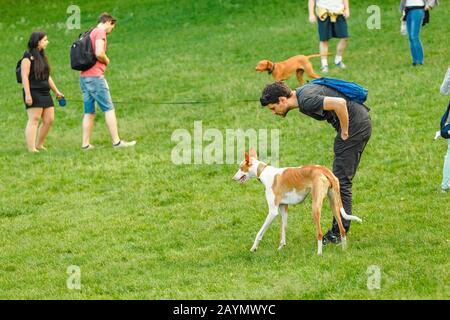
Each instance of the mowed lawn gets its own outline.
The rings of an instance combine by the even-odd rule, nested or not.
[[[117,110],[121,137],[139,141],[134,150],[112,150],[102,114],[97,117],[92,143],[97,147],[91,152],[80,151],[82,107],[77,74],[69,65],[69,46],[81,30],[65,30],[67,2],[3,0],[0,22],[0,41],[3,54],[0,69],[0,299],[429,299],[449,299],[449,226],[450,194],[440,194],[443,158],[447,146],[444,140],[432,141],[448,99],[439,94],[439,87],[449,64],[449,5],[445,2],[431,13],[431,23],[423,29],[422,38],[425,49],[425,66],[412,68],[407,38],[400,35],[398,1],[376,1],[381,9],[381,30],[369,30],[366,25],[368,1],[351,1],[350,42],[345,58],[347,70],[331,69],[329,75],[361,83],[369,89],[373,134],[354,180],[354,213],[364,220],[363,224],[352,223],[347,252],[336,246],[326,246],[322,257],[316,256],[316,240],[309,199],[290,209],[286,248],[278,253],[280,218],[271,226],[256,253],[248,252],[267,212],[263,188],[255,179],[242,186],[230,180],[239,165],[174,165],[170,156],[176,144],[170,138],[176,129],[194,130],[194,121],[202,121],[203,130],[252,129],[280,130],[280,166],[294,166],[311,163],[332,166],[334,130],[329,126],[292,111],[285,119],[277,118],[254,102],[237,102],[243,100],[257,100],[264,85],[271,82],[269,74],[255,74],[254,67],[260,59],[282,60],[297,54],[318,53],[317,28],[307,22],[307,4],[300,1],[221,0],[177,1],[76,1],[81,10],[82,31],[94,25],[99,12],[108,11],[118,18],[118,26],[108,39],[111,62],[106,73]],[[47,140],[48,153],[27,154],[23,133],[27,119],[19,86],[15,81],[14,68],[33,30],[46,30],[51,41],[47,50],[55,81],[69,102],[65,108],[56,107],[56,119]],[[81,269],[81,290],[67,289],[67,267],[74,265]],[[381,271],[380,289],[368,290],[371,265]],[[322,226],[325,232],[332,221],[328,203],[322,212]],[[206,101],[211,103],[185,105],[154,102]],[[320,59],[311,60],[318,71]],[[287,82],[293,87],[297,86],[294,77]],[[330,52],[335,52],[335,41],[331,43]]]

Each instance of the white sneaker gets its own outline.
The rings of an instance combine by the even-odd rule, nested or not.
[[[132,147],[136,145],[136,141],[133,141],[135,140],[129,142],[122,140],[120,140],[117,144],[113,145],[113,148],[123,148]]]
[[[345,69],[346,68],[345,64],[341,61],[339,63],[335,63],[335,66],[340,67],[338,68]]]
[[[437,140],[440,136],[441,138],[441,132],[439,131],[438,130],[435,134],[434,140]]]
[[[90,145],[84,146],[83,145],[82,150],[85,151],[91,150],[95,148],[93,145],[89,144]]]
[[[328,66],[322,66],[320,69],[321,72],[324,73],[328,73],[329,71]]]

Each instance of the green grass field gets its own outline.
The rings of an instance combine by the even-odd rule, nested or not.
[[[285,250],[278,252],[280,218],[267,232],[256,254],[248,252],[267,212],[263,188],[255,179],[242,186],[230,180],[238,165],[173,165],[171,133],[180,128],[193,131],[194,121],[203,121],[203,129],[280,129],[280,166],[295,166],[311,163],[332,166],[333,128],[292,111],[285,119],[277,118],[254,102],[240,104],[232,101],[258,98],[263,87],[272,80],[267,74],[256,74],[253,67],[264,57],[278,62],[296,54],[318,53],[317,29],[307,22],[307,7],[299,1],[262,0],[96,1],[78,0],[83,30],[95,24],[97,15],[105,10],[118,17],[118,25],[108,39],[111,64],[106,72],[118,115],[122,138],[139,141],[134,150],[112,150],[102,114],[97,118],[92,142],[97,148],[91,152],[80,151],[82,107],[77,72],[70,70],[68,49],[80,30],[65,30],[67,2],[2,0],[0,23],[1,63],[0,138],[0,299],[449,299],[449,220],[450,194],[440,194],[443,158],[447,146],[444,140],[431,141],[449,97],[439,95],[439,87],[449,64],[449,4],[444,2],[432,12],[431,23],[421,31],[425,52],[425,66],[412,68],[407,38],[400,35],[398,1],[376,1],[381,8],[381,30],[369,30],[366,26],[368,1],[351,1],[350,42],[345,58],[347,70],[331,69],[329,75],[358,82],[369,88],[373,134],[354,181],[354,213],[364,220],[363,224],[352,223],[347,252],[337,246],[326,246],[322,257],[317,256],[310,200],[291,208]],[[55,82],[68,100],[67,108],[56,107],[56,119],[47,140],[48,153],[29,154],[25,148],[24,130],[27,120],[20,87],[15,81],[14,66],[25,49],[30,33],[37,28],[48,32],[50,43],[47,49]],[[68,290],[66,283],[70,264],[81,267],[81,290]],[[367,269],[374,264],[381,269],[381,289],[369,291]],[[165,105],[148,102],[201,101],[214,103],[194,105]],[[325,232],[332,221],[328,203],[322,213],[322,226]],[[317,71],[321,62],[317,58],[312,61]],[[294,88],[297,81],[293,78],[287,82]]]

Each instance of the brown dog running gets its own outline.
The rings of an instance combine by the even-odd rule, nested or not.
[[[295,72],[298,81],[300,85],[304,84],[303,76],[304,72],[311,78],[319,78],[321,77],[314,72],[313,67],[309,59],[315,57],[320,57],[320,54],[315,54],[307,56],[303,55],[298,55],[290,58],[284,61],[278,62],[273,62],[269,60],[262,60],[257,64],[256,69],[257,72],[261,72],[268,71],[269,74],[272,74],[273,79],[277,81],[288,80],[293,74]]]

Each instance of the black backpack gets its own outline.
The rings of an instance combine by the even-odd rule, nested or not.
[[[446,123],[450,113],[450,101],[447,108],[447,109],[442,118],[440,124],[440,132],[442,137],[446,139],[450,139],[450,123]]]
[[[20,59],[17,63],[16,68],[16,78],[18,83],[22,83],[21,68],[22,59]]]
[[[91,30],[79,35],[79,38],[72,44],[70,53],[71,67],[72,69],[80,71],[84,71],[89,69],[95,64],[97,60],[94,52],[90,37],[90,34],[93,29]]]
[[[21,64],[23,59],[23,57],[17,62],[16,67],[16,77],[17,83],[21,84],[22,82],[21,68]],[[24,55],[24,57],[27,52],[28,51],[25,51]]]

